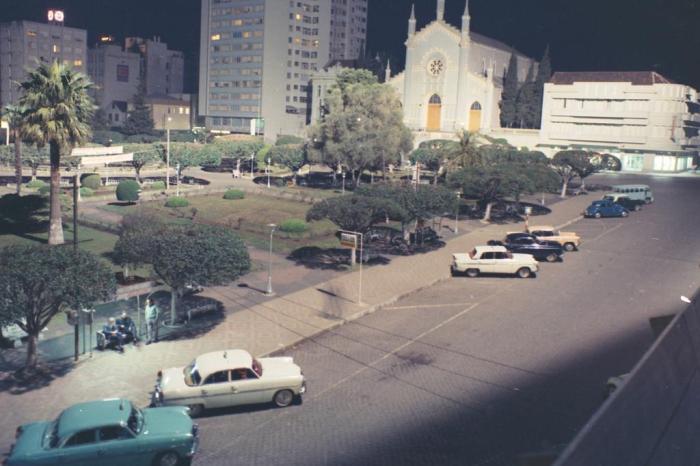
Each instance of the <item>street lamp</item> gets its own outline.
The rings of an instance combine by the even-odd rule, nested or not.
[[[273,223],[267,225],[271,228],[270,234],[269,253],[268,269],[268,273],[267,286],[265,296],[273,296],[274,294],[272,287],[272,276],[271,272],[272,264],[272,252],[273,236],[274,232],[277,227],[277,225]]]
[[[525,222],[526,230],[529,230],[529,216],[531,215],[532,211],[532,207],[530,206],[526,206],[524,209],[525,217],[526,215]]]
[[[270,167],[271,159],[269,158],[268,157],[266,161],[267,163],[266,167],[267,177],[267,187],[269,188],[271,187],[270,182]]]
[[[458,224],[459,218],[458,218],[460,206],[461,197],[462,193],[461,191],[457,191],[456,193],[457,199],[456,209],[454,233],[458,235]]]
[[[180,163],[177,163],[176,166],[176,196],[180,197],[180,191],[179,187],[180,181]]]
[[[169,178],[169,173],[170,151],[170,127],[169,123],[172,121],[172,117],[167,117],[167,121],[164,116],[165,123],[166,129],[166,191],[169,190],[170,185]]]
[[[251,181],[254,177],[253,171],[254,169],[254,161],[255,153],[251,154],[251,169],[250,167]]]
[[[342,173],[342,194],[345,194],[345,182],[346,174],[344,170]]]

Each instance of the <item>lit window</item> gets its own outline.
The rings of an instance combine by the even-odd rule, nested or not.
[[[55,53],[56,53],[60,52],[60,48],[57,44],[53,44],[52,48],[52,52]]]
[[[184,109],[183,107],[179,107],[179,114],[184,114]]]
[[[79,67],[83,65],[83,63],[81,59],[78,59],[74,60],[73,64],[75,67]]]
[[[217,41],[221,40],[221,35],[219,34],[215,34],[211,36],[211,40],[213,41]]]

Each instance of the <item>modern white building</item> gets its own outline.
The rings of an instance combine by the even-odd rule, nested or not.
[[[198,115],[205,117],[206,127],[216,130],[235,132],[264,132],[266,139],[275,139],[278,134],[302,134],[310,115],[310,77],[328,63],[331,56],[332,28],[344,29],[343,53],[353,54],[361,48],[359,36],[366,33],[366,20],[360,22],[359,17],[366,14],[366,0],[307,0],[303,1],[269,0],[202,0],[199,81],[199,98]],[[341,19],[342,15],[348,15],[344,23]],[[341,53],[340,44],[336,50]]]
[[[690,167],[700,148],[700,106],[698,92],[689,86],[675,83],[655,72],[557,72],[545,86],[539,149],[551,155],[563,149],[581,149],[609,153],[621,159],[623,171],[683,171]]]
[[[331,35],[330,60],[350,60],[357,59],[364,55],[366,46],[368,7],[368,0],[332,0],[331,7]]]
[[[447,23],[444,18],[445,0],[437,0],[437,17],[420,31],[416,31],[416,18],[413,9],[409,18],[405,70],[388,81],[399,93],[403,106],[405,124],[418,134],[416,139],[453,138],[456,132],[462,129],[485,132],[500,126],[500,103],[504,77],[512,54],[516,56],[519,81],[524,82],[530,67],[536,72],[538,63],[503,43],[471,31],[471,18],[467,0],[459,29]]]
[[[25,81],[28,69],[36,68],[40,62],[47,63],[55,61],[63,62],[71,66],[75,70],[85,73],[87,57],[87,30],[67,27],[60,23],[53,24],[28,21],[15,21],[7,23],[0,24],[0,107],[10,104],[16,104],[20,96],[17,82]]]

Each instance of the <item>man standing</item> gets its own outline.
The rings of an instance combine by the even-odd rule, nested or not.
[[[148,298],[146,304],[144,312],[145,312],[145,318],[147,325],[147,345],[153,342],[158,342],[158,325],[159,309],[155,304],[152,298]]]

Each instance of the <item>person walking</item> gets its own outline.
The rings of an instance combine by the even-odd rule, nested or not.
[[[158,327],[159,309],[155,304],[152,298],[148,298],[146,304],[144,311],[147,328],[147,339],[146,343],[147,345],[153,342],[158,342]]]

